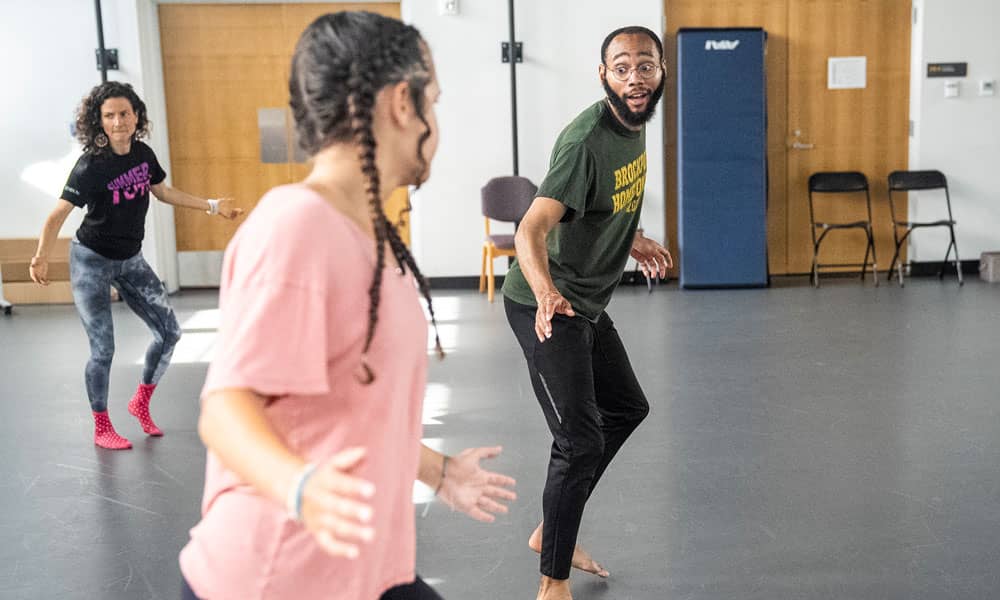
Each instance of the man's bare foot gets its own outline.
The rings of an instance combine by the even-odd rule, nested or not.
[[[540,585],[536,600],[572,600],[571,590],[570,589],[569,580],[558,580],[542,576]]]
[[[575,547],[572,562],[573,568],[605,578],[609,576],[609,572],[598,563],[578,544]],[[529,547],[537,553],[541,553],[542,543],[542,524],[540,523],[529,539]]]

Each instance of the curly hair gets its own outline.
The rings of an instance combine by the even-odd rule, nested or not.
[[[290,103],[301,147],[311,156],[334,143],[347,142],[357,145],[369,208],[375,232],[376,262],[369,290],[368,326],[362,355],[363,383],[371,383],[376,376],[366,360],[377,327],[382,277],[385,266],[385,247],[388,242],[400,271],[412,273],[426,301],[435,333],[436,350],[440,358],[444,356],[437,329],[429,286],[393,223],[388,220],[382,208],[379,173],[375,164],[376,146],[372,123],[376,94],[386,86],[406,81],[415,110],[425,129],[417,144],[417,159],[421,172],[416,179],[420,182],[428,167],[421,148],[432,133],[425,117],[425,89],[432,79],[431,70],[425,58],[426,51],[422,37],[416,29],[397,20],[370,12],[347,11],[318,17],[301,35],[293,57],[289,85]]]
[[[146,107],[130,84],[114,81],[109,81],[94,87],[78,106],[75,125],[76,137],[82,146],[85,153],[98,154],[110,151],[110,147],[106,143],[103,147],[96,144],[96,137],[100,134],[104,134],[101,111],[104,102],[111,98],[123,98],[129,101],[137,117],[136,129],[133,140],[144,139],[149,134],[149,126]]]

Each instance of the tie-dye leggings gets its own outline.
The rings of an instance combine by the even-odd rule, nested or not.
[[[91,354],[85,370],[85,382],[92,411],[103,412],[107,407],[110,368],[115,347],[110,294],[110,287],[114,286],[130,308],[144,321],[155,336],[146,352],[142,383],[157,384],[169,364],[173,350],[182,333],[162,283],[140,253],[126,260],[110,260],[73,239],[70,255],[70,276],[74,300],[89,339]]]

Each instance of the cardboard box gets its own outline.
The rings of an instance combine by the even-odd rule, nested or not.
[[[53,281],[47,286],[42,286],[32,282],[15,282],[3,284],[3,293],[7,300],[14,305],[39,304],[72,304],[73,300],[71,286],[69,281]]]
[[[0,263],[0,270],[2,270],[2,281],[5,283],[22,282],[31,282],[30,271],[30,261],[26,262],[6,262]],[[64,262],[55,262],[50,259],[48,274],[50,281],[69,281],[70,277],[68,261]]]
[[[1000,283],[1000,252],[985,252],[981,254],[980,267],[980,278],[984,281],[991,283]]]
[[[29,269],[31,260],[37,248],[38,240],[29,238],[0,239],[0,280],[3,284],[3,294],[10,303],[18,304],[73,303],[69,279],[69,260],[70,238],[61,238],[57,239],[49,259],[49,286],[43,287],[31,281]]]

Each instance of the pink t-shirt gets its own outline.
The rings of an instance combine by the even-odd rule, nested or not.
[[[261,495],[208,453],[202,515],[180,557],[181,571],[197,595],[205,600],[310,599],[374,600],[390,587],[414,580],[415,532],[412,491],[418,468],[427,362],[427,325],[411,275],[399,276],[393,256],[387,252],[376,333],[368,357],[377,379],[367,387],[356,380],[368,320],[369,288],[375,261],[374,242],[358,226],[304,185],[287,185],[269,191],[240,228],[226,250],[220,295],[221,321],[216,357],[210,367],[202,395],[221,388],[249,388],[276,399],[265,408],[272,426],[294,453],[317,463],[350,446],[365,446],[369,451],[357,474],[374,482],[377,492],[373,500],[375,541],[360,545],[361,555],[353,561],[326,554],[303,525],[288,519],[284,506]]]

